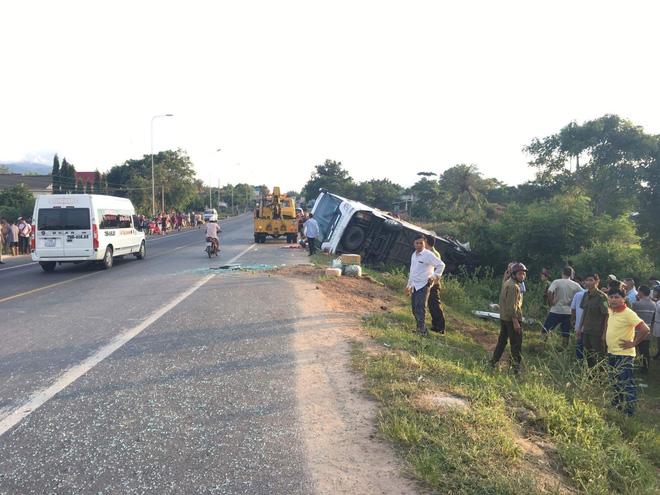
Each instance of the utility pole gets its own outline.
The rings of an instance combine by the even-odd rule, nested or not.
[[[162,190],[162,205],[161,203],[162,212],[165,213],[165,209],[164,192],[164,186],[165,185],[161,186]]]

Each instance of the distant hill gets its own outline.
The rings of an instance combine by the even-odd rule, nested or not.
[[[32,162],[20,162],[18,163],[0,163],[0,165],[4,165],[10,169],[11,169],[13,173],[18,173],[25,174],[30,173],[45,174],[49,174],[52,170],[52,166],[45,165],[40,163]]]

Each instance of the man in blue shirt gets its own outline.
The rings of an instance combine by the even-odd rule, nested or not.
[[[638,293],[636,289],[634,279],[630,278],[625,278],[624,281],[626,294],[626,298],[630,301],[631,304],[638,300]]]
[[[309,213],[309,218],[303,225],[305,229],[306,234],[305,234],[308,241],[309,249],[309,256],[312,256],[316,250],[315,241],[318,236],[319,232],[319,227],[317,222],[313,218],[313,214]]]

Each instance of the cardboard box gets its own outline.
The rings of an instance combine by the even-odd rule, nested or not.
[[[361,261],[361,256],[358,254],[342,254],[341,257],[342,264],[347,265],[360,265]]]
[[[325,272],[326,276],[333,277],[340,277],[342,273],[340,268],[327,268]]]

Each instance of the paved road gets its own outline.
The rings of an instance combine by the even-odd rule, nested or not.
[[[204,254],[204,233],[195,229],[148,239],[146,260],[119,260],[109,272],[87,264],[58,266],[51,274],[24,258],[12,260],[0,270],[0,354],[0,493],[309,493],[313,491],[305,458],[293,381],[296,372],[292,350],[293,326],[300,315],[288,280],[263,274],[210,270],[231,262],[256,266],[307,263],[303,250],[282,249],[283,243],[253,245],[250,215],[223,221],[220,256],[211,260]]]

